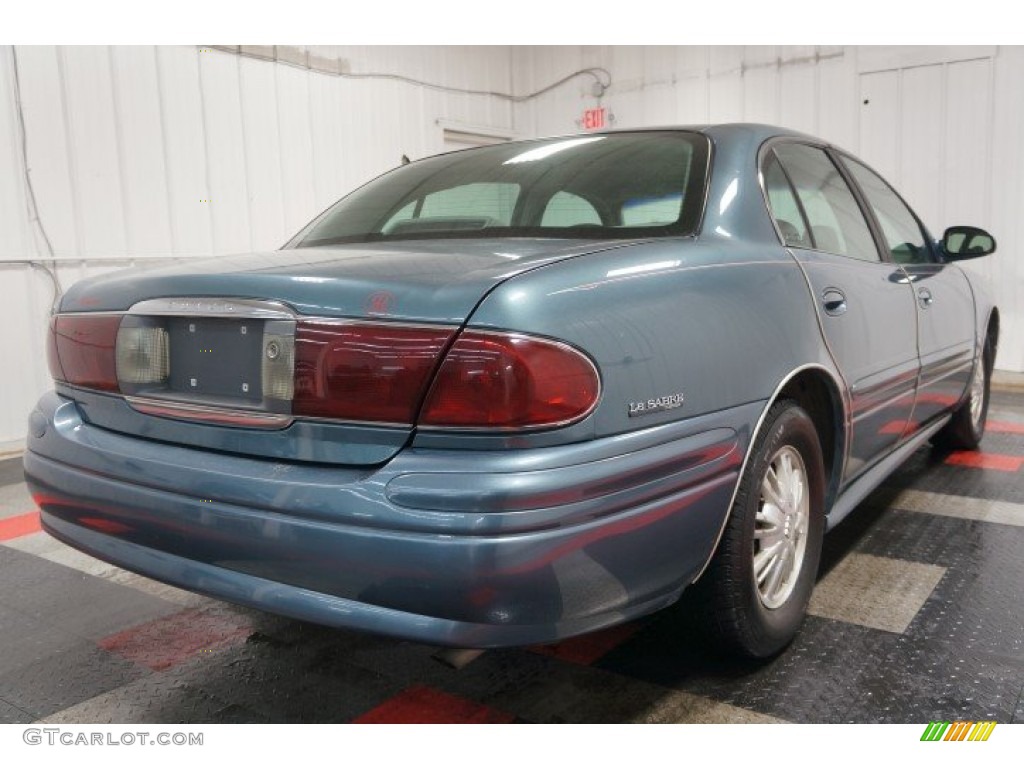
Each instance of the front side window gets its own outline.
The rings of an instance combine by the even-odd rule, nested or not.
[[[931,255],[921,228],[915,216],[886,182],[875,173],[858,161],[844,156],[845,164],[860,187],[880,226],[885,240],[894,262],[903,264],[931,263]]]
[[[807,221],[812,247],[818,250],[867,261],[879,261],[879,255],[866,219],[849,187],[837,168],[825,152],[819,148],[793,143],[781,143],[773,149],[795,190]]]
[[[684,131],[649,131],[500,144],[441,155],[395,169],[347,196],[302,231],[289,247],[305,247],[337,243],[446,237],[475,238],[508,237],[625,238],[688,235],[696,230],[703,207],[710,143],[706,136]]]

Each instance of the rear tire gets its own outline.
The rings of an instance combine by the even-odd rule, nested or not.
[[[991,339],[987,337],[979,358],[974,368],[967,398],[952,415],[951,419],[932,439],[933,444],[944,449],[977,450],[984,435],[989,404],[993,353]]]
[[[789,399],[772,405],[747,462],[722,539],[705,575],[693,588],[702,614],[702,625],[717,643],[742,656],[763,659],[777,654],[793,640],[804,619],[818,569],[824,528],[825,471],[819,437],[809,413]]]

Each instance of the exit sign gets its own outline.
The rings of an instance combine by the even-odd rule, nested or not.
[[[583,111],[582,126],[584,130],[597,130],[606,127],[606,110],[602,106],[601,108],[587,109]]]

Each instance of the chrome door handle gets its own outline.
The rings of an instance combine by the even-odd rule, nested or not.
[[[921,308],[926,309],[933,303],[934,299],[931,291],[927,288],[920,288],[918,291],[918,301]]]
[[[836,316],[844,314],[847,310],[847,303],[845,295],[839,290],[834,288],[827,288],[822,295],[822,301],[825,313],[829,315]]]

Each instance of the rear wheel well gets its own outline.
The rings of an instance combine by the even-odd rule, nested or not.
[[[782,389],[777,399],[789,399],[795,401],[810,415],[818,434],[821,445],[826,476],[825,511],[829,510],[836,496],[842,472],[844,453],[845,430],[842,401],[839,391],[831,377],[822,369],[806,369],[795,375]]]

